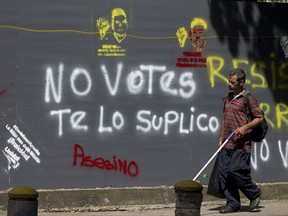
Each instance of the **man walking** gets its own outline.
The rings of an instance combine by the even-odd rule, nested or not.
[[[253,211],[258,210],[258,206],[260,202],[261,191],[252,181],[250,173],[251,170],[250,165],[251,141],[250,134],[252,129],[263,122],[263,114],[254,95],[250,94],[247,95],[248,107],[253,120],[251,121],[248,120],[244,97],[248,92],[244,87],[246,76],[245,71],[241,68],[235,68],[230,71],[229,78],[229,92],[227,96],[224,100],[224,117],[218,143],[218,147],[220,147],[226,138],[235,130],[235,135],[231,138],[219,153],[219,158],[220,186],[223,191],[227,201],[226,206],[220,209],[220,213],[229,213],[239,211],[241,205],[240,200],[239,189],[250,201],[249,211]]]

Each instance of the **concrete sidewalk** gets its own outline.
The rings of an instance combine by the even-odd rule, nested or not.
[[[110,209],[101,209],[101,211],[95,212],[39,212],[37,216],[175,216],[175,205],[148,205],[144,206],[135,205],[137,206],[123,207],[110,207]],[[238,216],[245,216],[249,215],[254,216],[288,216],[288,200],[274,200],[270,201],[266,200],[265,201],[261,201],[260,205],[259,212],[255,212],[251,213],[248,212],[249,203],[242,203],[242,206],[240,212],[232,213],[227,215]],[[203,202],[201,208],[201,216],[217,216],[224,215],[219,213],[219,208],[226,203],[220,202]],[[0,213],[0,216],[8,216],[4,213]]]
[[[126,209],[125,211],[114,211],[83,213],[42,213],[38,215],[41,216],[84,216],[142,216],[175,216],[175,205],[171,206],[136,206],[133,208]],[[288,216],[288,200],[278,200],[268,201],[266,200],[261,202],[259,212],[255,212],[251,213],[248,211],[249,207],[249,202],[245,203],[242,203],[242,206],[240,212],[233,213],[232,215],[243,216],[251,215],[256,216]],[[216,216],[223,215],[219,213],[219,208],[226,204],[223,202],[203,202],[201,208],[201,216],[210,215]]]
[[[160,187],[111,188],[79,189],[38,190],[39,195],[38,200],[38,216],[90,216],[135,216],[139,215],[156,216],[174,216],[176,199],[174,187],[170,186],[164,186]],[[246,197],[241,196],[242,204],[241,212],[234,213],[231,215],[260,215],[271,216],[284,215],[288,216],[288,183],[268,183],[264,184],[256,184],[262,189],[260,211],[256,213],[248,213],[249,202]],[[201,215],[219,215],[219,208],[225,205],[225,199],[220,199],[207,194],[207,186],[203,187],[203,200],[201,210]],[[6,216],[8,196],[8,190],[0,193],[0,216]]]

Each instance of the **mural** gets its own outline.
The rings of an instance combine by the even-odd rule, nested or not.
[[[205,20],[201,18],[196,17],[191,21],[189,33],[189,37],[191,41],[192,47],[193,47],[195,52],[192,52],[189,50],[183,52],[183,56],[177,59],[177,62],[176,67],[202,67],[206,68],[207,66],[206,61],[207,63],[207,59],[202,57],[202,51],[204,48],[206,41],[205,36],[205,32],[207,29],[207,24]],[[177,30],[176,35],[178,39],[179,45],[182,48],[184,48],[186,41],[188,37],[188,34],[185,28],[186,27],[181,27]]]
[[[98,56],[125,56],[125,48],[122,48],[119,44],[125,39],[127,34],[126,34],[128,27],[128,23],[127,16],[125,12],[122,8],[114,8],[111,13],[111,23],[104,17],[97,18],[96,25],[99,31],[100,38],[101,40],[105,40],[109,42],[112,40],[108,38],[107,33],[112,34],[118,43],[114,44],[102,44],[102,46],[98,51]],[[110,28],[111,26],[112,32],[107,32]]]
[[[200,1],[184,1],[180,4],[175,1],[129,1],[113,2],[109,0],[80,1],[74,0],[68,3],[62,0],[56,2],[31,0],[18,2],[3,0],[0,9],[0,65],[1,69],[0,90],[0,191],[18,185],[27,185],[41,189],[104,187],[108,185],[118,187],[173,185],[180,180],[193,178],[215,152],[222,118],[223,98],[228,90],[227,75],[232,67],[243,67],[247,73],[246,88],[256,95],[269,123],[269,131],[266,139],[259,143],[254,143],[251,157],[254,179],[259,182],[278,182],[287,180],[288,158],[288,102],[286,97],[288,86],[287,37],[286,18],[288,8],[284,5],[277,5],[246,2]],[[203,184],[207,184],[211,166],[197,179]],[[275,13],[281,18],[274,20]]]
[[[195,18],[191,21],[189,33],[189,37],[191,38],[191,42],[193,47],[196,51],[197,52],[201,52],[203,49],[205,45],[206,41],[205,36],[205,32],[207,28],[207,24],[205,20],[201,18]],[[183,27],[182,27],[177,30],[176,34],[179,42],[179,46],[183,48],[185,44],[187,37],[188,39],[188,34],[185,28]]]

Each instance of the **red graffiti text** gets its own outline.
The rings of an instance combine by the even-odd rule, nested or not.
[[[78,163],[81,167],[92,167],[101,169],[106,170],[110,170],[122,172],[124,175],[128,175],[132,177],[133,177],[137,176],[139,172],[139,168],[136,162],[134,161],[127,162],[127,160],[121,160],[116,158],[118,157],[114,156],[111,160],[104,159],[99,157],[93,159],[90,155],[85,155],[84,150],[81,145],[75,143],[74,148],[74,158],[73,165],[76,167]]]
[[[177,67],[191,67],[206,68],[207,66],[206,62],[207,62],[206,58],[203,58],[201,52],[183,52],[184,57],[177,58],[176,68]]]

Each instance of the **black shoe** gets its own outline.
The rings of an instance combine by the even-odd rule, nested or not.
[[[251,212],[259,211],[260,197],[260,196],[255,199],[250,201],[250,205],[249,210]]]
[[[226,207],[221,208],[219,212],[222,214],[231,213],[236,212],[240,210],[240,208],[233,208],[229,206],[224,206]]]

